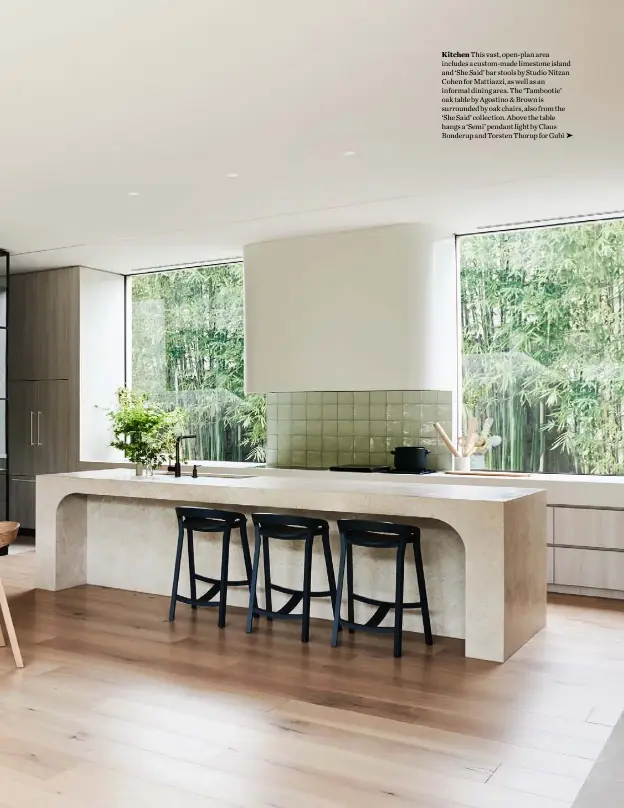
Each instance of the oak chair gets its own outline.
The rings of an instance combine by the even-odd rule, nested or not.
[[[1,576],[0,577],[0,609],[14,658],[16,667],[23,668],[24,666],[6,595]],[[0,549],[9,545],[17,538],[20,525],[16,522],[0,521]],[[0,646],[5,648],[6,644],[0,622]]]

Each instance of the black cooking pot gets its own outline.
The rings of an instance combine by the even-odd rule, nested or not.
[[[395,461],[395,468],[398,471],[411,472],[421,472],[427,469],[427,457],[430,451],[423,447],[397,447],[392,451]]]

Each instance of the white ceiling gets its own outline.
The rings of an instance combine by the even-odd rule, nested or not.
[[[624,106],[621,102],[623,3],[613,0],[258,0],[2,0],[0,60],[0,245],[14,253],[13,269],[24,270],[78,264],[124,272],[144,268],[240,256],[245,243],[298,234],[408,221],[432,223],[451,233],[489,224],[624,209]],[[562,101],[568,108],[566,127],[575,136],[566,140],[461,142],[440,139],[440,58],[445,49],[546,51],[573,64]]]

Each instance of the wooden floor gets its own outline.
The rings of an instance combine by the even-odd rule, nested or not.
[[[215,612],[201,612],[196,619],[181,605],[175,625],[167,623],[167,599],[93,587],[82,587],[57,593],[33,591],[34,552],[0,558],[26,665],[23,671],[14,670],[9,650],[0,649],[0,808],[140,808],[216,808],[220,806],[298,808],[561,808],[572,804],[624,708],[624,603],[555,597],[549,608],[549,626],[504,666],[464,659],[459,642],[440,641],[429,654],[421,638],[409,636],[403,660],[392,659],[389,638],[346,635],[342,648],[330,649],[328,623],[315,622],[309,647],[299,644],[296,625],[262,623],[254,636],[244,634],[242,614],[231,612],[227,629],[218,631]]]

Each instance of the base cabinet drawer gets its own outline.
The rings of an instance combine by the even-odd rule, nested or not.
[[[554,507],[554,544],[559,545],[569,545],[583,547],[594,547],[624,550],[624,511],[620,510],[575,508]]]
[[[552,582],[558,585],[575,586],[601,589],[624,590],[624,552],[620,552],[554,547],[554,577]]]
[[[554,584],[554,547],[547,547],[547,584]]]
[[[31,477],[22,477],[12,476],[9,481],[9,514],[11,520],[19,522],[21,527],[27,529],[35,529],[35,478]]]

